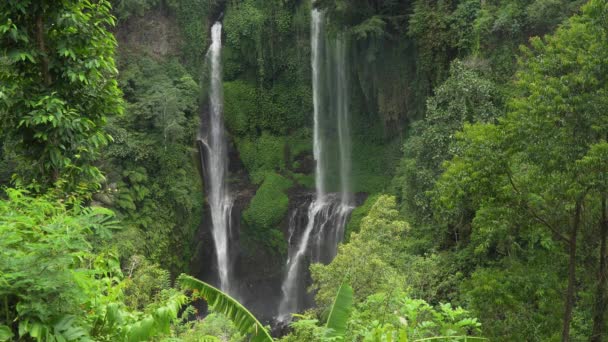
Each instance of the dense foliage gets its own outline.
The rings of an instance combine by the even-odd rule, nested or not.
[[[193,247],[190,243],[200,221],[202,202],[197,168],[194,162],[195,151],[193,142],[198,126],[198,107],[199,87],[178,60],[156,61],[153,56],[145,54],[124,54],[119,61],[122,71],[119,81],[124,93],[126,107],[125,115],[109,120],[107,131],[114,137],[115,143],[104,150],[102,168],[108,176],[102,191],[95,195],[95,199],[115,209],[124,223],[131,228],[122,233],[127,240],[138,239],[138,244],[123,244],[123,248],[131,254],[135,253],[142,254],[170,269],[175,274],[188,269]],[[178,249],[183,252],[179,255],[171,255],[170,251]]]
[[[53,1],[7,0],[0,2],[0,183],[4,188],[0,198],[0,340],[71,341],[222,341],[271,340],[269,329],[233,298],[189,276],[175,277],[182,272],[204,272],[198,262],[214,248],[203,232],[208,217],[195,139],[207,106],[207,51],[209,28],[217,19],[223,21],[224,114],[230,152],[229,182],[239,208],[240,269],[261,279],[278,275],[287,257],[288,212],[309,199],[313,186],[310,12],[313,7],[325,12],[329,37],[340,34],[347,42],[350,123],[352,134],[352,186],[360,205],[351,214],[344,241],[332,263],[311,265],[310,290],[317,306],[297,315],[280,337],[282,341],[482,341],[604,341],[608,336],[608,3],[604,0],[430,0],[182,0],[75,0]],[[201,297],[210,305],[210,313],[195,310]]]
[[[17,1],[4,1],[0,7],[0,49],[2,64],[0,71],[0,114],[3,142],[8,158],[13,161],[18,172],[14,174],[16,181],[39,191],[50,187],[61,178],[67,180],[61,184],[69,191],[78,191],[96,187],[103,177],[94,163],[99,154],[99,148],[106,145],[111,138],[103,129],[108,117],[122,112],[121,94],[115,79],[117,72],[113,58],[116,40],[109,30],[114,24],[109,1],[69,1],[57,2]]]
[[[8,198],[0,203],[0,228],[1,246],[0,281],[3,285],[0,294],[4,308],[0,325],[0,340],[13,338],[43,341],[109,340],[123,339],[130,341],[141,341],[155,335],[169,333],[170,323],[176,320],[180,307],[185,303],[186,297],[177,291],[169,289],[156,292],[154,300],[141,301],[142,311],[131,310],[123,301],[126,291],[153,294],[152,289],[136,288],[125,279],[115,251],[106,243],[117,226],[111,211],[98,207],[87,208],[75,206],[70,210],[60,201],[49,196],[34,198],[21,191],[12,189],[7,192]]]

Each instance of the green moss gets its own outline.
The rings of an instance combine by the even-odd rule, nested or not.
[[[352,153],[353,172],[352,176],[353,182],[353,190],[356,192],[362,192],[373,193],[387,189],[390,183],[401,156],[400,147],[400,139],[396,139],[385,144],[375,144],[353,137],[353,155]]]
[[[240,157],[249,173],[253,184],[261,184],[269,173],[283,171],[286,166],[285,149],[286,137],[272,135],[264,131],[258,139],[246,138],[236,139]]]
[[[279,134],[286,134],[302,127],[306,127],[310,122],[312,107],[312,96],[310,84],[298,82],[295,80],[287,80],[275,85],[268,93],[268,97],[264,104],[267,108],[263,108],[265,114],[263,123],[264,127],[270,129]]]
[[[215,4],[207,0],[167,0],[166,3],[169,9],[173,12],[177,19],[184,42],[181,49],[183,58],[186,66],[191,75],[196,78],[200,75],[202,64],[200,62],[203,58],[208,45],[208,16],[215,11]]]
[[[348,223],[345,230],[344,239],[347,243],[349,239],[352,232],[358,232],[360,228],[361,222],[367,215],[374,204],[381,194],[377,192],[377,194],[370,195],[362,205],[355,208],[352,212]]]
[[[309,128],[303,128],[293,133],[287,137],[287,143],[289,151],[290,158],[293,160],[294,159],[303,153],[312,153],[312,135]]]
[[[237,136],[245,136],[250,130],[250,126],[251,118],[256,117],[257,105],[257,96],[255,87],[243,81],[234,81],[232,82],[224,82],[224,117],[227,128],[233,134]]]
[[[315,180],[314,175],[310,174],[311,175],[307,174],[295,173],[292,175],[295,181],[300,185],[311,189],[315,187]]]
[[[288,198],[285,192],[293,185],[292,181],[275,173],[268,173],[264,181],[252,199],[248,207],[243,213],[243,219],[248,229],[246,233],[249,237],[261,242],[274,251],[286,249],[284,240],[278,229],[278,226],[288,210]],[[280,239],[276,238],[280,235]]]
[[[288,198],[285,191],[293,185],[293,182],[286,178],[275,173],[269,173],[251,201],[248,208],[243,213],[243,217],[246,223],[249,227],[253,227],[261,229],[271,229],[278,225],[286,213],[288,208]]]
[[[224,114],[227,126],[231,133],[238,136],[258,136],[260,131],[266,131],[275,135],[293,135],[308,125],[311,108],[311,98],[309,86],[294,84],[288,85],[278,85],[270,89],[261,88],[252,83],[241,80],[224,82],[224,89],[225,99]],[[298,133],[297,137],[303,135]]]

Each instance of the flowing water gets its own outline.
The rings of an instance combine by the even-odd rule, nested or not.
[[[231,279],[230,272],[229,247],[230,237],[230,220],[233,203],[226,181],[228,165],[228,153],[223,118],[223,99],[221,53],[222,44],[221,40],[222,24],[217,21],[212,27],[212,42],[207,55],[210,66],[209,113],[209,125],[206,138],[199,136],[199,140],[207,150],[207,159],[205,164],[207,196],[211,214],[212,228],[212,234],[215,245],[220,286],[223,291],[230,292]]]
[[[305,307],[307,266],[311,262],[329,263],[336,256],[338,243],[343,239],[344,228],[353,206],[350,175],[351,171],[351,153],[348,99],[348,83],[346,69],[346,41],[340,36],[331,41],[325,38],[325,18],[322,12],[313,9],[311,16],[311,35],[314,124],[313,141],[313,153],[316,164],[315,177],[316,188],[315,197],[308,206],[306,223],[298,241],[294,240],[295,232],[302,230],[298,221],[292,218],[297,216],[297,212],[292,213],[289,230],[289,251],[285,277],[282,286],[283,295],[279,307],[278,320],[283,322],[289,320],[291,313],[300,311]],[[329,178],[335,176],[327,173],[334,171],[330,165],[336,156],[338,160],[339,193],[328,192]],[[331,153],[334,144],[338,145],[337,153]],[[337,130],[337,142],[331,139]]]

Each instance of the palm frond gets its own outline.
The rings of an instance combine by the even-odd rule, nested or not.
[[[178,279],[179,283],[184,287],[192,290],[196,290],[202,298],[206,300],[210,307],[223,314],[233,322],[237,328],[242,334],[251,336],[250,342],[271,342],[273,340],[269,333],[260,322],[256,319],[254,315],[250,312],[236,300],[218,289],[210,285],[188,275],[182,274]]]

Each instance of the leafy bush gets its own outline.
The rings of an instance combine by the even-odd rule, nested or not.
[[[203,319],[199,321],[195,321],[188,330],[179,335],[180,340],[184,342],[198,342],[205,341],[205,338],[211,339],[211,336],[218,338],[217,341],[238,342],[246,341],[244,337],[240,334],[234,325],[234,323],[221,314],[212,312]]]
[[[399,218],[394,197],[384,195],[379,197],[366,217],[362,220],[360,232],[351,234],[350,242],[339,246],[338,254],[329,265],[315,264],[311,265],[311,274],[313,281],[312,289],[316,291],[315,301],[322,309],[328,306],[335,292],[345,277],[354,290],[355,303],[360,302],[373,293],[392,288],[396,289],[404,287],[404,281],[397,268],[400,262],[400,256],[404,251],[404,241],[409,227],[407,223]]]
[[[344,241],[348,242],[351,234],[359,231],[362,220],[366,217],[373,206],[379,198],[380,194],[375,194],[369,196],[363,204],[359,206],[352,210],[349,220],[346,227]]]
[[[286,167],[285,152],[285,147],[286,138],[282,136],[276,136],[263,132],[261,136],[257,139],[243,138],[237,140],[237,146],[239,150],[241,159],[249,172],[251,179],[254,184],[259,184],[264,181],[268,174],[275,172],[283,171]]]
[[[292,331],[281,339],[282,342],[319,341],[333,341],[337,340],[370,342],[385,341],[423,341],[427,340],[448,341],[486,341],[487,339],[473,337],[481,332],[481,325],[476,318],[471,317],[469,312],[459,307],[454,308],[450,303],[443,304],[433,307],[423,300],[411,298],[401,291],[397,290],[386,292],[380,292],[370,295],[362,302],[356,305],[348,317],[345,334],[332,335],[333,330],[319,324],[319,320],[310,313],[295,316],[297,320],[290,324]]]
[[[482,76],[469,65],[458,60],[453,62],[450,71],[450,77],[435,91],[435,95],[427,100],[426,118],[412,125],[412,135],[405,143],[403,149],[405,155],[399,168],[399,189],[402,193],[403,206],[410,219],[417,223],[421,224],[428,221],[432,215],[430,195],[433,185],[439,176],[443,172],[442,163],[458,153],[455,143],[455,135],[466,123],[477,122],[493,122],[502,115],[501,95],[496,88],[495,84]]]
[[[136,254],[144,255],[175,273],[188,269],[193,237],[200,221],[202,202],[200,195],[201,182],[193,158],[193,144],[199,124],[198,105],[199,90],[196,83],[177,59],[159,61],[147,56],[135,53],[122,55],[120,61],[120,85],[124,90],[127,103],[126,115],[109,121],[108,130],[116,142],[104,150],[104,162],[101,167],[108,175],[103,193],[95,195],[96,199],[113,208],[122,219],[125,225],[133,228],[128,229],[130,236],[138,236],[139,243],[128,251],[127,255]],[[179,250],[183,253],[169,252]]]
[[[407,336],[405,341],[435,337],[439,340],[460,341],[474,341],[486,339],[475,339],[467,336],[476,335],[481,332],[481,325],[476,318],[472,318],[469,312],[459,307],[455,308],[449,303],[440,304],[436,309],[423,300],[410,298],[402,292],[393,291],[386,293],[381,292],[369,296],[363,303],[356,307],[350,322],[350,335],[359,340],[370,341],[397,340],[401,341],[400,336]]]
[[[248,134],[252,131],[252,125],[259,109],[257,105],[257,92],[255,87],[243,81],[234,81],[232,82],[224,82],[224,118],[227,128],[233,135],[240,136],[244,136]]]
[[[169,272],[150,262],[141,256],[134,255],[129,260],[123,269],[126,274],[126,278],[124,284],[124,296],[125,304],[129,307],[138,310],[143,310],[149,305],[158,302],[162,299],[163,291],[168,291],[171,287],[171,281]]]
[[[16,165],[13,181],[37,191],[53,188],[61,177],[65,192],[88,192],[96,190],[103,177],[96,164],[100,150],[110,142],[111,138],[105,129],[106,119],[123,112],[122,94],[116,80],[117,71],[114,62],[115,38],[110,30],[116,22],[110,12],[111,4],[106,0],[93,2],[82,1],[38,3],[25,1],[0,3],[0,39],[2,66],[0,70],[0,131],[3,140],[11,143],[11,154]]]
[[[98,207],[84,208],[77,205],[69,208],[52,197],[31,198],[23,191],[7,189],[8,200],[0,201],[0,284],[0,300],[3,304],[4,309],[0,319],[0,338],[36,339],[40,341],[108,340],[143,341],[162,334],[168,334],[170,325],[177,317],[178,311],[187,298],[182,294],[172,291],[164,293],[163,300],[145,308],[145,312],[132,311],[122,301],[123,277],[117,256],[110,251],[101,251],[116,226],[111,211]]]

